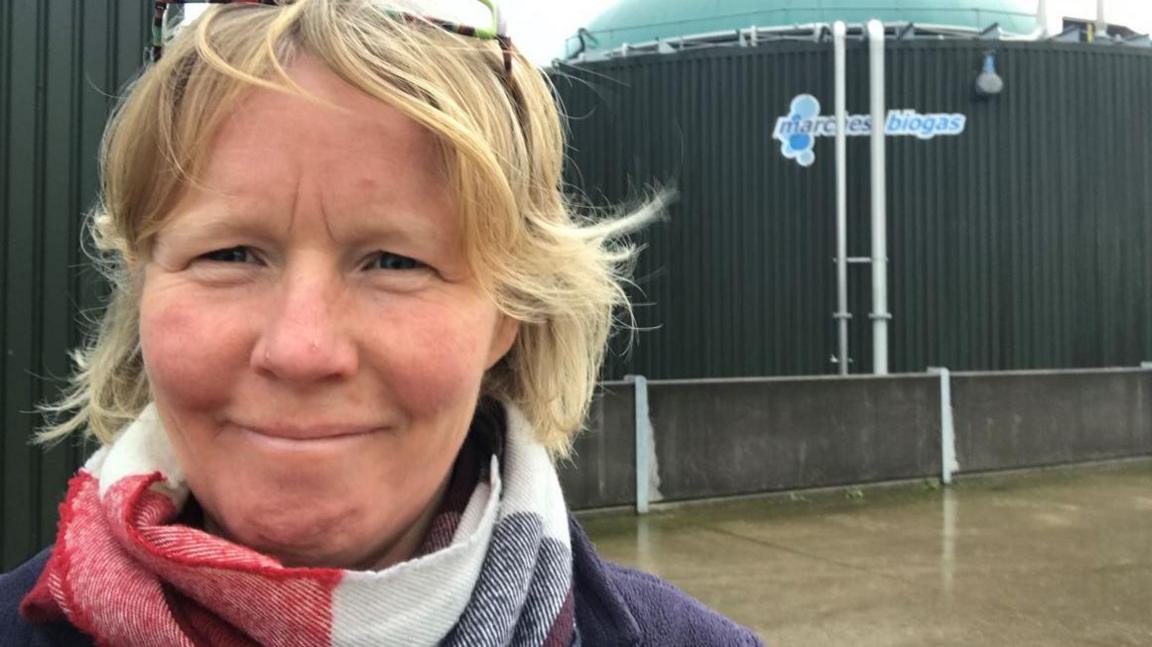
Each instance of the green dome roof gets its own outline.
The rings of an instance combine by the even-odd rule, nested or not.
[[[626,43],[638,43],[689,35],[751,27],[769,27],[831,22],[841,20],[850,23],[862,23],[874,17],[886,22],[909,22],[978,29],[984,29],[997,22],[1004,33],[1029,34],[1037,28],[1037,0],[620,0],[616,4],[594,19],[586,28],[596,42],[587,39],[588,50],[604,50],[617,48]]]

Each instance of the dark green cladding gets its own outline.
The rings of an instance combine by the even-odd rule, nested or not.
[[[5,286],[0,314],[2,397],[3,430],[0,442],[0,565],[6,570],[52,541],[55,533],[56,510],[67,480],[82,460],[83,450],[69,443],[46,453],[28,444],[39,419],[33,412],[36,404],[52,397],[70,368],[66,352],[82,342],[78,318],[98,307],[103,287],[87,268],[79,245],[84,214],[97,194],[97,160],[100,137],[117,93],[139,68],[143,58],[147,8],[141,0],[0,0],[0,208],[4,227],[0,232],[0,278]]]
[[[887,44],[887,107],[968,115],[965,134],[922,141],[909,136],[887,138],[891,330],[890,364],[893,371],[921,371],[932,364],[960,369],[1013,369],[1132,365],[1152,358],[1152,50],[1075,44],[925,41]],[[560,68],[552,75],[571,122],[569,182],[595,205],[633,199],[651,183],[674,183],[681,195],[668,218],[638,239],[646,246],[637,269],[637,334],[630,355],[621,355],[624,339],[618,339],[605,377],[695,378],[835,373],[835,188],[832,138],[817,141],[815,165],[805,169],[782,156],[772,129],[797,93],[815,94],[825,115],[833,108],[831,44],[790,43],[627,58]],[[850,256],[870,255],[870,169],[868,137],[848,138]],[[850,268],[852,372],[871,369],[870,267],[853,264]],[[867,49],[859,41],[848,44],[848,106],[850,113],[868,113]],[[974,98],[973,84],[987,50],[995,50],[1005,90],[987,101]]]

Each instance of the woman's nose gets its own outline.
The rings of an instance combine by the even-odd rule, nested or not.
[[[349,378],[358,370],[358,355],[356,345],[349,335],[349,325],[339,297],[341,290],[325,281],[305,279],[279,285],[277,298],[266,313],[253,313],[253,317],[264,317],[264,323],[260,336],[253,349],[251,364],[259,372],[283,381],[304,383]]]

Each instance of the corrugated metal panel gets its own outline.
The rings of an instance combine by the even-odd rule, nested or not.
[[[889,107],[968,114],[967,133],[925,142],[909,137],[888,138],[891,367],[916,372],[932,364],[967,370],[1131,365],[1152,357],[1152,193],[1152,126],[1144,116],[1152,100],[1152,51],[1050,43],[889,42],[887,73]],[[771,130],[794,96],[808,91],[832,107],[830,44],[777,44],[629,58],[560,69],[553,75],[571,120],[570,181],[596,204],[619,202],[653,181],[675,181],[683,196],[668,220],[641,237],[648,247],[639,265],[639,323],[646,328],[629,356],[611,358],[605,377],[639,373],[655,378],[676,378],[825,373],[834,370],[834,174],[831,140],[818,142],[816,164],[805,169],[782,157]],[[869,254],[869,163],[867,138],[849,138],[851,256]],[[850,270],[854,373],[871,367],[869,269],[859,264]],[[867,55],[862,43],[849,45],[849,111],[867,113]],[[991,101],[977,100],[971,88],[986,49],[996,49],[1006,90]]]
[[[79,245],[83,212],[91,205],[97,190],[96,160],[100,136],[117,91],[142,63],[147,7],[135,0],[7,0],[0,3],[0,202],[4,226],[0,235],[0,279],[5,287],[0,320],[2,395],[3,428],[0,440],[0,565],[7,570],[53,540],[57,509],[66,481],[81,459],[81,449],[67,445],[46,453],[27,444],[39,420],[33,413],[36,404],[52,396],[52,383],[45,379],[68,375],[67,349],[77,346],[81,338],[75,323],[82,309],[96,307],[100,283],[84,267]]]

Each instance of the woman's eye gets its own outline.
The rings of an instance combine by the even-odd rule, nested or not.
[[[426,266],[419,261],[411,258],[388,252],[380,252],[373,258],[370,269],[395,270],[412,270],[424,268]]]
[[[232,263],[246,263],[256,261],[255,257],[251,249],[245,246],[237,246],[213,251],[203,255],[201,259],[215,262]]]

